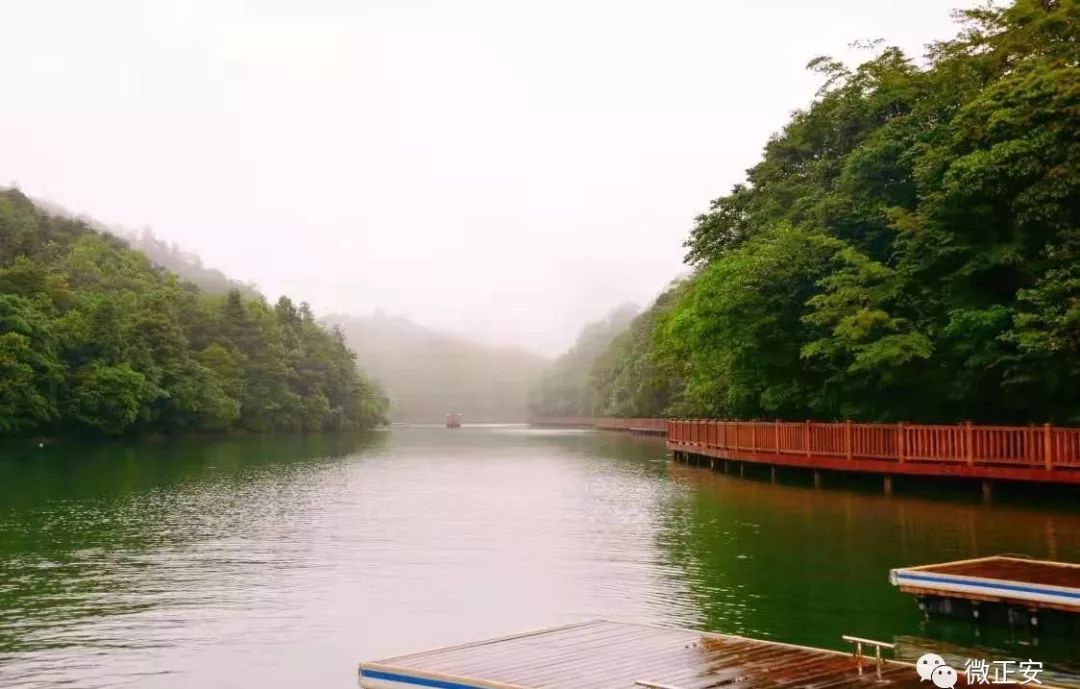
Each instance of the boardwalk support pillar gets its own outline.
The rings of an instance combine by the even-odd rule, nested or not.
[[[984,502],[990,502],[992,498],[993,489],[991,481],[987,480],[983,480],[981,483],[981,490],[982,498]]]
[[[893,478],[889,475],[885,475],[883,479],[883,490],[885,495],[890,497],[893,493]]]
[[[815,488],[822,488],[822,473],[818,470],[814,470],[813,475],[813,482]]]
[[[777,483],[777,466],[770,466],[770,483]]]

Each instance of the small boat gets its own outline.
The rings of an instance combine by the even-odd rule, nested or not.
[[[454,429],[461,428],[461,413],[450,413],[446,415],[446,428],[450,429]]]

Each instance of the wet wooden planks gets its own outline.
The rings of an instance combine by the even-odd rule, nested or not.
[[[884,660],[879,671],[871,658],[860,662],[849,654],[726,635],[706,634],[690,630],[604,621],[594,621],[493,640],[397,657],[360,665],[361,685],[369,689],[389,689],[421,686],[442,689],[638,689],[638,682],[677,689],[771,689],[802,688],[857,689],[870,686],[906,689],[924,686],[911,665]]]
[[[902,591],[924,597],[959,598],[975,601],[994,602],[1022,606],[1032,609],[1045,608],[1080,613],[1080,565],[1075,564],[1000,556],[983,558],[894,569],[890,574],[890,580]]]
[[[919,568],[921,571],[966,576],[1076,588],[1080,589],[1080,565],[1066,563],[997,556],[971,560],[930,565]]]

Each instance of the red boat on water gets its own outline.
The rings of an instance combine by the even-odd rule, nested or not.
[[[461,413],[450,413],[446,415],[446,428],[451,429],[461,428]]]

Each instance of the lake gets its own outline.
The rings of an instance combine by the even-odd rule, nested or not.
[[[1059,672],[1076,674],[1077,641],[1065,637],[1033,639],[1024,632],[975,627],[965,621],[923,620],[912,598],[894,591],[886,579],[891,567],[1007,552],[1080,561],[1080,507],[1075,499],[1022,492],[982,504],[977,487],[899,486],[893,497],[882,495],[880,482],[828,478],[818,490],[806,475],[791,470],[776,485],[759,475],[743,478],[670,463],[662,441],[617,433],[504,426],[468,426],[459,430],[411,426],[357,436],[205,438],[137,443],[66,444],[0,451],[0,687],[355,687],[358,660],[598,617],[663,623],[841,649],[843,633],[899,643],[902,656],[933,649],[1040,660]]]

